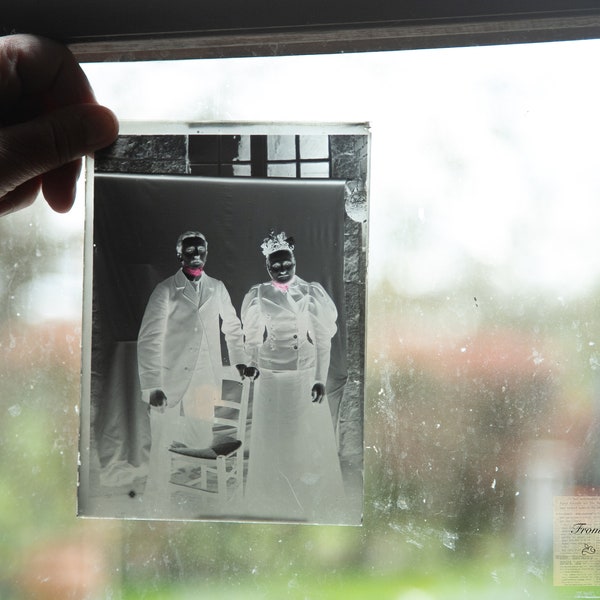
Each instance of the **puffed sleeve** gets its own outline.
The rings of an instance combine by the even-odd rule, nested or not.
[[[162,388],[162,353],[168,310],[168,289],[163,285],[159,284],[152,293],[146,307],[139,332],[137,345],[138,349],[138,366],[141,390],[145,391]]]
[[[336,322],[338,313],[335,304],[325,290],[319,283],[314,282],[309,285],[309,291],[310,299],[309,304],[310,326],[309,334],[315,345],[316,349],[316,381],[324,383],[326,382],[330,359],[331,341],[337,330]]]
[[[245,349],[251,360],[250,366],[257,366],[259,349],[263,342],[263,337],[265,329],[265,321],[262,315],[260,304],[259,290],[260,284],[252,287],[245,296],[242,304],[241,313],[242,325],[245,338]]]

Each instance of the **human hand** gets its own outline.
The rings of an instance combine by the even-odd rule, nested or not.
[[[257,379],[260,374],[260,372],[256,367],[250,366],[244,370],[244,376],[248,378],[253,381]]]
[[[152,406],[162,408],[166,407],[167,403],[167,398],[165,393],[161,389],[157,389],[150,392],[149,403]]]
[[[118,123],[114,114],[108,109],[98,104],[86,76],[71,53],[65,46],[47,39],[29,35],[0,36],[0,216],[30,205],[41,190],[49,205],[57,212],[67,212],[74,202],[76,182],[81,168],[81,157],[112,143],[118,134]]]
[[[254,380],[258,378],[260,374],[259,370],[255,367],[251,366],[248,366],[244,364],[237,364],[236,367],[239,373],[242,380],[247,377],[251,380]]]
[[[317,381],[313,386],[311,391],[312,403],[321,403],[324,397],[326,392],[325,385]]]

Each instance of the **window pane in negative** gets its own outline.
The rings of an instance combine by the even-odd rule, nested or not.
[[[277,135],[268,137],[268,143],[267,158],[269,161],[282,160],[294,160],[297,158],[296,141],[296,135]]]
[[[300,153],[300,159],[327,159],[329,156],[329,145],[327,136],[315,135],[300,135],[299,143]]]
[[[300,166],[301,177],[306,178],[325,178],[329,177],[329,162],[302,162]]]

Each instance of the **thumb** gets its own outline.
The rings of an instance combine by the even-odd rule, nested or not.
[[[118,122],[114,114],[107,108],[94,104],[85,104],[65,107],[23,123],[0,129],[0,199],[18,187],[42,174],[50,172],[79,158],[112,143],[118,134]]]

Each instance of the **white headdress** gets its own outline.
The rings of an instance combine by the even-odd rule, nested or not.
[[[262,252],[265,257],[267,257],[275,252],[282,250],[286,250],[292,253],[294,249],[293,238],[291,237],[287,237],[284,231],[277,234],[272,229],[268,237],[264,239],[263,243],[261,245]]]

